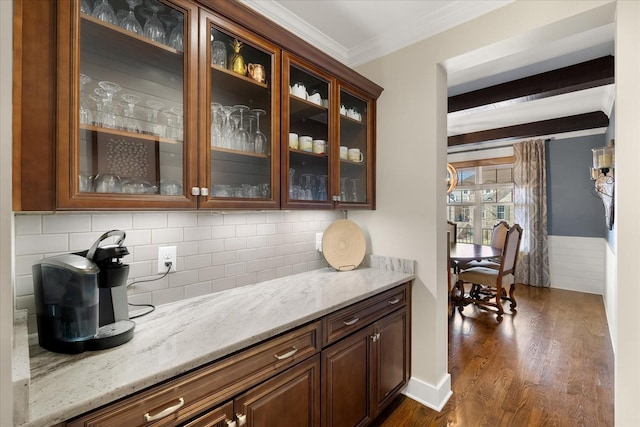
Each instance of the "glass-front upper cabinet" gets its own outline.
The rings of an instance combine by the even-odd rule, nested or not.
[[[281,139],[283,141],[282,206],[286,208],[322,208],[333,207],[331,166],[331,159],[337,155],[330,111],[333,101],[334,79],[315,67],[285,52],[283,56],[283,97],[282,119],[283,127]]]
[[[374,120],[370,111],[373,111],[371,99],[355,89],[339,84],[339,119],[338,123],[339,145],[338,179],[334,190],[339,194],[339,200],[336,207],[340,209],[365,208],[373,208],[373,177],[375,161],[375,153],[372,136]]]
[[[196,131],[197,68],[190,65],[197,56],[197,9],[187,1],[145,0],[80,0],[59,3],[58,23],[58,41],[61,71],[58,81],[58,139],[59,145],[58,208],[113,208],[184,207],[195,206],[196,199],[188,191],[195,181],[196,173],[189,165],[195,165]]]
[[[200,206],[216,208],[278,208],[280,204],[280,146],[279,141],[280,51],[276,46],[217,15],[201,12],[201,74],[204,87],[200,92],[200,134],[205,135],[200,152],[201,166],[200,191],[201,195]]]

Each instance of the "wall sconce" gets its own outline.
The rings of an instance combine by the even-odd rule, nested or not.
[[[597,196],[602,200],[605,211],[605,222],[608,229],[611,230],[613,225],[614,194],[615,182],[614,174],[615,162],[614,140],[610,140],[610,145],[592,149],[593,157],[593,164],[591,170],[591,174],[590,178],[595,181],[594,188]]]
[[[455,188],[458,182],[458,177],[457,172],[455,168],[451,163],[447,163],[447,194],[451,193]]]

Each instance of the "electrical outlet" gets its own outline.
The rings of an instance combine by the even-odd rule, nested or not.
[[[319,250],[317,251],[322,252],[322,243],[323,233],[316,233],[316,250]]]
[[[168,246],[164,247],[158,247],[158,273],[162,274],[167,272],[167,267],[166,263],[171,262],[171,267],[170,272],[174,272],[177,271],[177,250],[176,246]]]

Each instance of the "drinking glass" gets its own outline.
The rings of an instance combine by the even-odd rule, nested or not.
[[[149,100],[145,103],[151,110],[151,116],[148,125],[147,130],[149,133],[164,137],[165,133],[165,127],[159,121],[158,116],[158,112],[165,106],[162,102],[154,100]]]
[[[305,200],[313,200],[312,183],[313,174],[303,174],[302,177],[303,179],[301,184],[303,189],[303,197],[299,197]]]
[[[255,152],[261,154],[267,154],[267,147],[268,141],[266,135],[260,131],[260,119],[259,121],[261,115],[266,113],[266,111],[261,109],[252,109],[251,113],[255,114],[256,118],[256,131],[254,135]]]
[[[80,99],[79,120],[81,124],[92,124],[93,120],[93,117],[91,112],[87,105],[82,93],[85,85],[91,81],[90,77],[84,74],[80,74]]]
[[[343,177],[341,178],[340,179],[341,183],[340,190],[340,200],[343,202],[348,202],[349,200],[348,187],[348,178],[344,177]]]
[[[104,105],[104,95],[102,90],[98,88],[95,88],[93,93],[89,95],[89,98],[95,102],[96,106],[96,110],[97,112],[94,124],[101,127],[101,122],[100,122],[102,110]],[[100,92],[101,94],[97,93]]]
[[[355,202],[359,202],[358,197],[359,183],[359,179],[352,179],[351,182],[351,197],[350,201]]]
[[[114,10],[110,4],[108,0],[97,0],[95,4],[93,9],[92,16],[98,19],[109,23],[114,25],[118,25],[118,21]]]
[[[171,31],[168,42],[169,46],[177,50],[182,52],[184,49],[184,14],[176,10],[172,10],[171,13],[177,21],[175,28]]]
[[[219,114],[222,110],[222,105],[218,103],[211,103],[211,110],[212,114],[211,121],[211,147],[222,147],[222,133],[223,117]]]
[[[146,20],[143,30],[143,35],[148,38],[159,43],[166,44],[166,33],[161,21],[158,19],[158,12],[164,9],[164,6],[156,0],[146,0],[145,6],[146,5],[148,9],[142,9],[140,12]],[[151,13],[148,13],[150,9]]]
[[[103,108],[101,112],[101,116],[99,120],[102,126],[107,128],[120,129],[124,128],[123,120],[113,103],[113,96],[122,89],[119,84],[109,81],[100,81],[98,85],[104,92],[105,95]]]
[[[121,28],[139,35],[143,35],[143,29],[141,25],[135,16],[134,11],[135,7],[140,5],[142,2],[142,0],[126,0],[129,7],[129,12],[120,20],[119,25]]]
[[[323,201],[327,201],[327,182],[328,176],[326,175],[319,175],[321,176],[317,176],[318,181],[317,190],[317,195],[316,200]]]
[[[227,52],[225,43],[221,41],[217,40],[212,40],[212,63],[223,68],[227,69]]]
[[[175,122],[174,137],[181,142],[184,138],[183,117],[183,109],[179,107],[173,107],[169,110],[175,115]]]
[[[134,109],[135,105],[139,103],[141,99],[138,95],[128,94],[121,94],[121,99],[126,103],[128,107],[125,111],[124,128],[129,131],[139,133],[141,132],[141,128],[140,123],[135,117]]]

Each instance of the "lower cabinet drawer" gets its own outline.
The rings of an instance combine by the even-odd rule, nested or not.
[[[71,421],[65,425],[72,427],[119,427],[124,426],[131,427],[151,425],[156,426],[173,426],[189,420],[257,384],[285,370],[289,367],[319,352],[320,348],[320,326],[322,322],[318,321],[274,338],[180,377],[137,394]]]
[[[405,305],[408,301],[409,283],[399,286],[387,291],[326,316],[323,320],[323,346],[330,344],[369,324],[391,312]]]

